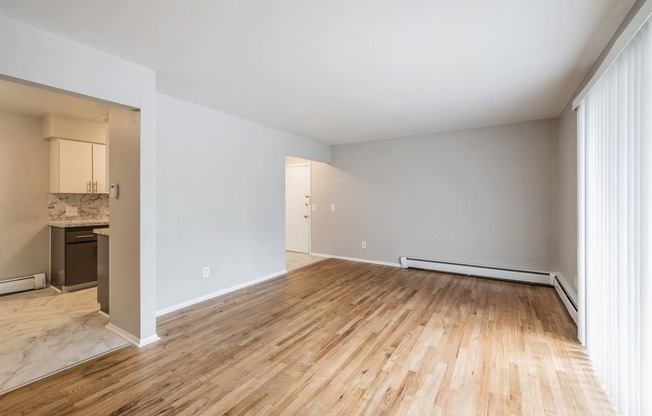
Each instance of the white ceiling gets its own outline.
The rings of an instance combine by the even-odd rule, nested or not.
[[[53,114],[90,120],[98,120],[107,116],[111,106],[104,103],[57,92],[0,79],[0,110],[38,117],[42,117],[49,114]]]
[[[159,91],[303,136],[333,144],[413,135],[432,132],[553,117],[557,117],[635,0],[352,0],[278,0],[272,1],[238,0],[108,0],[0,0],[1,13],[156,70]]]

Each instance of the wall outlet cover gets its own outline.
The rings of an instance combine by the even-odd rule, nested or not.
[[[208,278],[210,275],[210,267],[207,266],[203,268],[203,278]]]
[[[69,217],[72,216],[77,216],[79,215],[78,211],[78,207],[73,207],[67,206],[65,211],[65,215]]]

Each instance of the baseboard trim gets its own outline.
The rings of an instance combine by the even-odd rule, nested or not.
[[[556,275],[555,279],[553,279],[553,285],[559,297],[565,306],[569,314],[575,323],[578,324],[578,312],[575,307],[573,303],[576,304],[576,300],[572,298],[568,290],[564,287],[562,282],[566,282],[561,273],[555,273]]]
[[[233,286],[195,298],[172,306],[161,309],[156,312],[156,316],[159,317],[170,313],[214,298],[223,295],[263,282],[283,275],[287,273],[286,269],[270,274]]]
[[[311,253],[309,254],[318,257],[333,258],[342,260],[358,262],[374,264],[381,265],[396,267],[401,267],[401,264],[397,263],[387,262],[367,259],[351,257],[341,256],[328,254],[316,253]]]
[[[133,335],[111,323],[106,324],[107,329],[130,342],[132,344],[139,348],[157,341],[161,338],[156,334],[150,336],[145,338],[139,338]]]
[[[109,318],[109,315],[106,313],[100,310],[99,309],[98,314],[99,314],[107,318]]]

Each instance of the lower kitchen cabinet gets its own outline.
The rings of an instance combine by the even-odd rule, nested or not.
[[[101,226],[87,226],[85,227],[71,227],[67,228],[51,227],[51,285],[65,292],[94,286],[97,282],[97,265],[98,258],[97,235],[93,233],[93,229],[106,228]]]

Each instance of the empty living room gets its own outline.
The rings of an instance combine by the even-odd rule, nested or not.
[[[284,1],[0,0],[0,222],[0,406],[3,415],[652,415],[652,11],[652,0]],[[89,205],[103,214],[101,226],[84,218]],[[92,153],[83,157],[67,149],[85,147]],[[81,190],[62,185],[79,181]],[[89,136],[101,130],[101,143]]]

